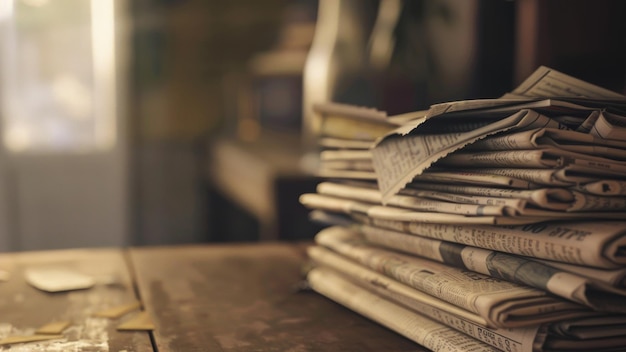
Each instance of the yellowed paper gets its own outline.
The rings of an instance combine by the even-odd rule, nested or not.
[[[11,336],[0,340],[0,346],[20,343],[24,343],[40,341],[55,339],[60,339],[64,337],[61,335],[31,335],[29,336]]]
[[[624,100],[624,95],[614,92],[570,76],[545,66],[540,66],[537,70],[516,88],[512,93],[518,95],[529,97],[581,97],[595,99],[607,99]]]
[[[48,292],[58,292],[85,289],[91,288],[95,284],[95,280],[89,276],[73,270],[65,268],[49,268],[39,267],[37,268],[30,268],[25,271],[25,277],[27,282],[38,289]]]
[[[409,286],[480,316],[488,322],[489,326],[506,328],[527,326],[585,315],[590,311],[582,305],[551,296],[545,291],[502,280],[494,280],[489,276],[477,273],[467,276],[464,270],[413,255],[405,255],[382,249],[355,238],[355,234],[346,228],[332,227],[323,230],[315,236],[315,242],[332,250],[372,270],[383,272],[389,277]]]
[[[308,280],[314,290],[342,305],[377,322],[423,346],[435,351],[491,351],[495,352],[499,350],[469,336],[414,312],[403,305],[399,305],[368,291],[325,268],[315,268],[308,275]]]
[[[114,307],[99,311],[94,313],[94,316],[114,319],[121,317],[126,314],[130,312],[138,309],[141,307],[141,303],[137,301],[133,302]]]
[[[154,330],[154,325],[148,313],[144,311],[142,311],[135,316],[131,319],[123,323],[117,327],[117,330],[124,331],[133,331]]]
[[[40,327],[40,328],[35,331],[36,334],[52,335],[61,334],[66,328],[70,326],[71,322],[69,321],[55,321],[57,322],[52,322]]]

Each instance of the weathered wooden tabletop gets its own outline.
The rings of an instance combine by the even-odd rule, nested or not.
[[[296,287],[301,278],[301,268],[304,262],[304,245],[281,243],[268,244],[212,245],[118,249],[96,249],[0,254],[0,269],[10,272],[10,279],[0,283],[0,339],[10,335],[32,333],[37,327],[53,321],[70,320],[73,324],[63,333],[63,339],[1,346],[0,351],[111,351],[115,352],[148,351],[365,351],[427,351],[412,342],[313,292],[298,291]],[[32,287],[24,280],[24,270],[35,266],[53,266],[69,268],[96,278],[96,285],[89,289],[50,294]],[[93,317],[95,311],[133,301],[140,300],[156,326],[153,332],[119,332],[115,328],[132,314],[115,319]]]
[[[72,324],[64,333],[64,339],[4,346],[0,346],[1,351],[153,351],[149,334],[142,332],[116,332],[118,321],[92,316],[97,311],[137,300],[123,250],[63,250],[63,251],[29,252],[10,254],[0,254],[0,269],[9,273],[8,281],[0,282],[0,339],[8,336],[32,334],[34,330],[48,323],[61,320],[69,320]],[[24,271],[33,268],[55,268],[75,271],[93,277],[97,284],[89,289],[64,292],[50,293],[39,290],[26,283]]]

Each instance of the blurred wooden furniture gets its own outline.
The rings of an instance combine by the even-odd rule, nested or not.
[[[72,326],[64,332],[65,339],[1,347],[2,351],[33,349],[39,351],[75,350],[80,351],[210,351],[426,351],[410,341],[313,292],[295,290],[300,281],[306,243],[264,243],[260,244],[217,245],[136,248],[125,250],[100,249],[0,254],[0,269],[10,272],[10,280],[0,283],[0,338],[15,331],[27,332],[48,322],[60,319],[72,319]],[[24,270],[35,265],[62,265],[93,276],[98,283],[91,289],[51,294],[39,291],[26,283],[23,276]],[[115,327],[129,316],[111,320],[90,316],[95,310],[139,298],[155,324],[154,332],[116,332]]]
[[[209,182],[210,191],[217,193],[226,202],[226,206],[211,201],[208,209],[212,212],[210,222],[213,226],[209,231],[212,240],[219,241],[254,240],[276,240],[311,239],[315,233],[317,228],[308,219],[308,211],[297,201],[301,193],[313,192],[319,179],[304,172],[301,166],[303,152],[299,136],[292,134],[274,134],[264,133],[256,140],[248,142],[230,138],[219,139],[210,144],[208,151],[207,175]],[[233,205],[254,219],[258,225],[256,231],[247,229],[243,230],[248,238],[242,238],[241,230],[233,229],[237,222],[244,221],[243,216],[226,212],[225,207]]]

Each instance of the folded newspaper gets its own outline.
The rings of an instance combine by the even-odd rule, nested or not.
[[[316,235],[316,243],[324,246],[373,270],[384,273],[398,281],[480,316],[487,321],[489,327],[515,327],[526,326],[569,318],[589,315],[592,311],[584,306],[554,297],[543,291],[473,272],[445,265],[418,257],[405,255],[374,246],[354,236],[350,232],[332,227]]]
[[[459,268],[474,271],[491,277],[509,281],[536,288],[571,301],[585,305],[597,311],[626,313],[626,290],[615,287],[608,283],[594,277],[587,277],[577,272],[576,267],[557,267],[545,262],[533,260],[527,257],[494,251],[418,236],[413,236],[402,232],[355,223],[350,229],[343,227],[331,227],[325,231],[335,231],[335,236],[355,242],[362,241],[371,244],[428,259]],[[322,231],[318,236],[322,242],[329,234]]]
[[[583,351],[619,351],[626,343],[626,109],[626,97],[542,66],[513,91],[499,98],[450,102],[433,105],[427,110],[393,116],[374,109],[332,103],[315,105],[314,110],[320,122],[319,143],[321,149],[318,175],[328,179],[318,185],[315,193],[302,194],[299,201],[311,210],[311,219],[332,226],[320,232],[307,254],[316,266],[307,277],[312,289],[435,351]]]
[[[622,347],[626,341],[624,337],[626,318],[622,316],[608,317],[591,316],[517,328],[494,328],[486,326],[486,322],[480,317],[383,275],[352,262],[327,249],[318,246],[309,248],[308,253],[316,265],[308,274],[309,283],[314,290],[396,331],[410,339],[435,351],[478,351],[492,350],[484,345],[495,347],[498,351],[527,352],[543,351],[545,347],[555,351],[607,351]]]
[[[518,99],[492,99],[454,102],[434,105],[424,117],[409,123],[397,129],[378,142],[372,150],[374,167],[384,203],[435,162],[453,152],[492,135],[544,128],[576,130],[585,124],[586,119],[579,119],[580,124],[575,123],[576,119],[564,120],[575,113],[593,115],[589,112],[612,110],[622,114],[626,105],[626,97],[565,75],[545,67],[541,67],[519,87],[512,92]],[[624,178],[623,163],[607,159],[592,164],[592,167],[600,168],[614,176]],[[562,106],[573,102],[583,108],[577,109],[575,105],[563,110]],[[463,130],[463,125],[478,125],[481,127]],[[447,132],[448,127],[461,126],[460,130]],[[626,149],[620,149],[623,156]],[[546,98],[551,98],[546,104]],[[588,155],[603,158],[593,154]],[[490,113],[490,109],[496,112]]]

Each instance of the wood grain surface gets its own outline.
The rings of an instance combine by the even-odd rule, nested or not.
[[[0,254],[0,271],[6,271],[11,275],[7,281],[0,281],[0,339],[9,336],[32,334],[36,329],[51,322],[68,320],[72,323],[63,333],[63,339],[0,346],[0,351],[20,352],[25,351],[125,352],[268,351],[425,351],[427,350],[393,332],[311,291],[297,290],[305,261],[304,249],[307,244],[281,243],[206,245],[120,249],[65,250]],[[41,291],[28,284],[24,277],[25,270],[38,267],[67,269],[93,277],[97,284],[92,288],[51,294]],[[155,327],[154,332],[119,332],[116,327],[134,316],[136,312],[114,319],[93,316],[95,312],[132,302],[140,299]]]
[[[115,327],[129,317],[127,316],[114,320],[92,316],[93,312],[137,299],[123,251],[114,249],[95,249],[93,250],[64,250],[40,252],[0,253],[0,269],[8,272],[10,276],[8,280],[0,283],[0,338],[16,335],[30,335],[38,328],[50,322],[65,320],[71,321],[71,325],[63,332],[63,339],[13,345],[0,347],[0,351],[73,351],[77,352],[110,351],[135,351],[142,352],[152,350],[149,332],[117,332]],[[48,293],[34,288],[25,281],[24,271],[31,268],[56,268],[73,271],[91,276],[97,282],[92,288],[66,292]]]
[[[180,351],[190,352],[201,351],[425,351],[422,347],[371,321],[313,292],[295,290],[301,278],[301,269],[304,262],[304,245],[267,243],[253,244],[149,248],[131,249],[131,257],[141,298],[155,322],[154,341],[159,352]]]

